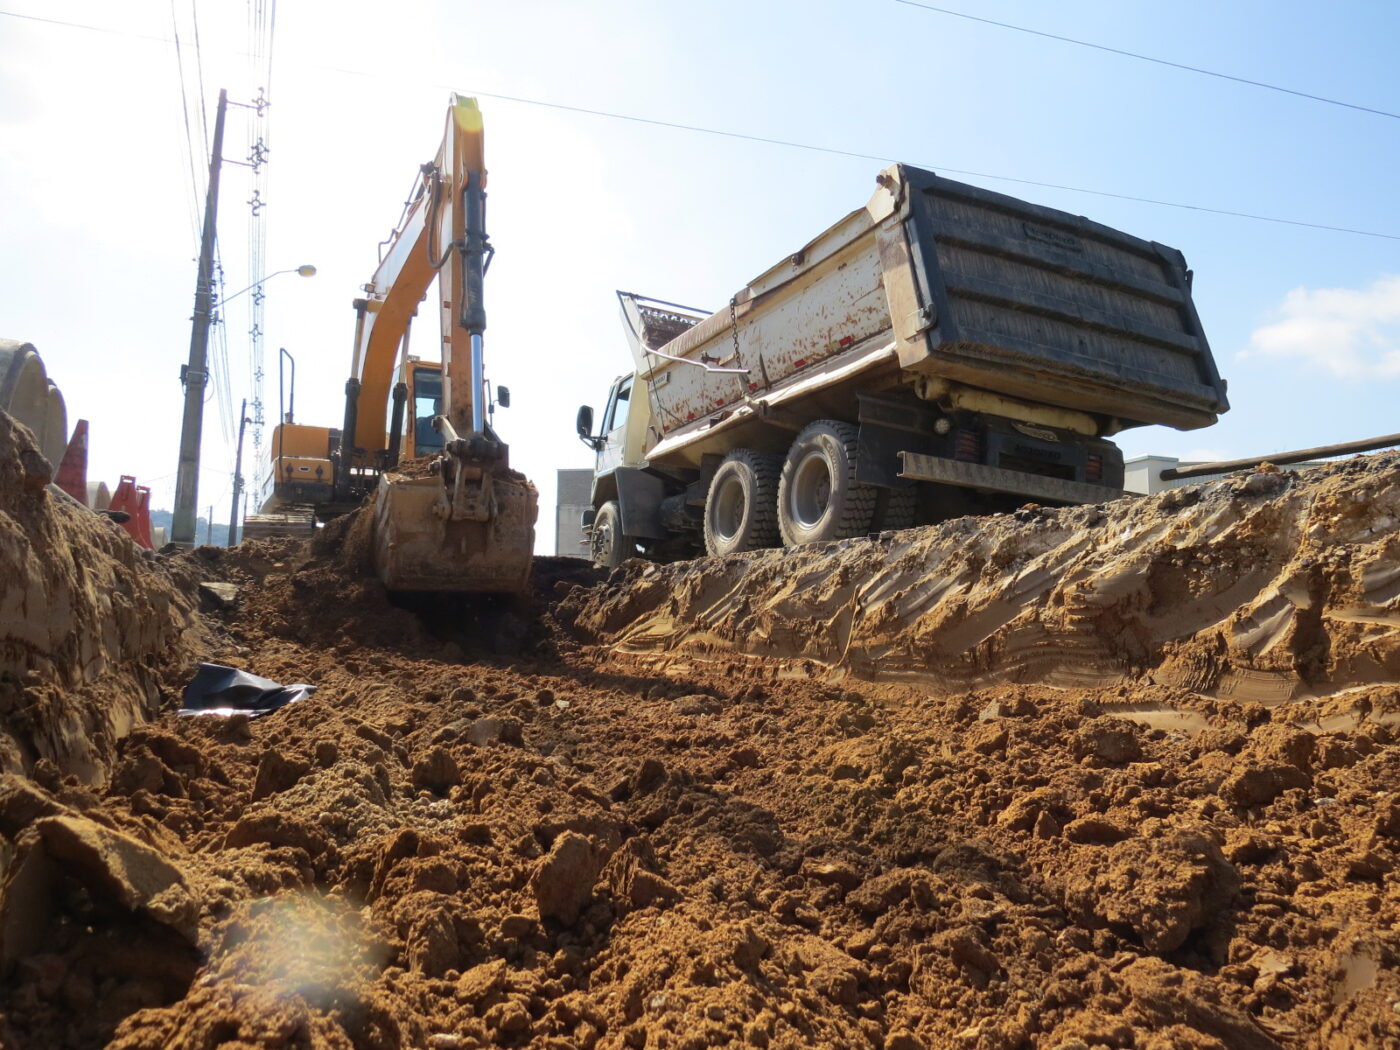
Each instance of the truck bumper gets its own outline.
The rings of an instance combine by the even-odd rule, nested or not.
[[[1127,493],[1120,489],[1087,483],[1040,476],[1013,470],[905,451],[900,453],[902,467],[899,476],[904,478],[1007,493],[1028,498],[1066,504],[1096,504],[1124,497]]]

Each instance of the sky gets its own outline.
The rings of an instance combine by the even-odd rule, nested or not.
[[[422,164],[436,153],[450,92],[478,95],[486,123],[490,235],[497,252],[487,279],[486,374],[513,392],[494,424],[542,495],[537,550],[552,552],[555,470],[592,465],[573,428],[580,403],[601,410],[610,382],[631,365],[614,294],[616,288],[712,308],[870,196],[878,170],[896,160],[1079,215],[1182,249],[1195,274],[1194,297],[1233,407],[1213,428],[1191,432],[1145,427],[1117,437],[1127,457],[1152,453],[1191,459],[1244,457],[1395,432],[1400,375],[1400,194],[1400,74],[1391,53],[1400,33],[1400,5],[1382,2],[1060,0],[946,0],[939,12],[896,0],[715,0],[702,6],[663,0],[397,0],[283,0],[275,9],[271,71],[250,56],[250,0],[0,0],[0,336],[35,343],[75,418],[91,420],[90,478],[135,474],[162,508],[172,506],[203,197],[213,107],[222,86],[238,104],[266,95],[265,272],[315,264],[317,276],[276,275],[265,286],[262,454],[278,411],[278,348],[296,359],[296,421],[338,426],[350,367],[353,307]],[[218,228],[227,304],[215,343],[220,374],[206,407],[198,505],[227,521],[239,401],[254,394],[248,307],[251,175],[245,166],[224,164]],[[950,10],[1387,112],[1367,112],[957,17]],[[224,158],[246,161],[255,123],[249,109],[230,107]],[[1364,231],[1351,233],[1224,215],[1203,208]],[[249,429],[243,474],[257,473],[254,427]]]

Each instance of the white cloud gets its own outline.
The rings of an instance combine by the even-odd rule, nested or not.
[[[1282,320],[1259,327],[1251,335],[1249,346],[1241,356],[1269,356],[1302,360],[1346,378],[1400,378],[1400,276],[1384,276],[1365,289],[1309,289],[1301,286],[1287,293],[1279,309]]]

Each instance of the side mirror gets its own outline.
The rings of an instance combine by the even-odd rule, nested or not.
[[[584,405],[579,408],[576,419],[576,431],[580,439],[592,447],[593,443],[592,431],[593,425],[593,412],[590,406]]]
[[[498,405],[503,408],[510,408],[510,391],[508,387],[498,385],[496,389],[496,400]]]

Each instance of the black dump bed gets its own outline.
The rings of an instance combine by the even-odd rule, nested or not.
[[[1084,218],[939,177],[928,171],[901,165],[898,170],[910,197],[905,233],[916,288],[918,321],[902,328],[901,362],[918,371],[1009,395],[1114,417],[1124,426],[1160,423],[1187,430],[1207,426],[1228,408],[1225,390],[1192,302],[1190,274],[1180,251],[1137,238]],[[896,295],[885,274],[893,308]]]

